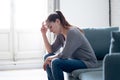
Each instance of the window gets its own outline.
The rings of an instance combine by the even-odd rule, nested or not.
[[[11,11],[10,4],[11,3],[10,0],[0,0],[0,29],[10,29],[10,24],[11,20],[10,22],[11,14],[11,12],[10,9]]]
[[[34,63],[36,62],[40,63],[44,60],[40,60],[44,58],[41,57],[44,55],[45,51],[43,44],[42,37],[40,32],[40,28],[43,20],[44,21],[45,20],[48,13],[48,0],[0,0],[0,60],[5,60],[1,62],[0,63],[1,64],[13,64],[14,61],[14,64],[21,63],[25,63],[26,60],[28,63]],[[34,61],[35,59],[35,62]]]
[[[16,41],[15,46],[16,46],[15,49],[16,51],[15,52],[16,58],[20,58],[18,59],[25,58],[41,58],[39,57],[43,54],[40,53],[45,53],[44,50],[45,52],[43,45],[43,43],[40,31],[40,27],[42,23],[42,21],[44,21],[47,14],[47,0],[15,0],[14,5],[14,21],[15,37],[15,43]],[[27,54],[26,56],[24,55]]]
[[[11,48],[11,44],[10,40],[11,38],[9,37],[11,37],[10,33],[11,35],[10,31],[11,21],[11,6],[10,8],[11,4],[11,1],[9,0],[0,0],[0,59],[11,59],[12,58],[11,53],[12,50],[9,48]]]

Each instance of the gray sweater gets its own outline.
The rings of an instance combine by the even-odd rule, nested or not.
[[[65,40],[64,36],[61,34],[57,35],[55,42],[52,44],[52,49],[53,53],[54,53],[62,47],[63,47],[63,45],[64,47],[63,49],[61,53],[59,53],[59,58],[66,59],[77,59],[81,60],[85,63],[88,68],[96,67],[97,61],[96,57],[92,48],[90,44],[83,33],[81,32],[80,31],[77,27],[73,27],[72,29],[71,27],[67,33],[67,37],[66,40]],[[64,40],[65,41],[66,41],[66,42],[65,46],[64,45]]]

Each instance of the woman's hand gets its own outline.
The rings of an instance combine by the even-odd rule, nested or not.
[[[42,34],[46,34],[47,30],[46,23],[45,25],[43,21],[42,23],[41,32]]]
[[[56,57],[53,56],[49,56],[45,61],[43,65],[43,69],[46,70],[46,66],[49,65],[50,65],[52,59]]]

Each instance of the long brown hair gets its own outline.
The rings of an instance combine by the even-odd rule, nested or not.
[[[57,18],[58,19],[59,19],[61,23],[62,26],[66,29],[68,29],[69,26],[71,26],[65,18],[61,11],[55,11],[55,12],[49,15],[46,21],[49,22],[55,22]]]

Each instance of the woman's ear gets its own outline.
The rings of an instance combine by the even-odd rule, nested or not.
[[[56,19],[56,23],[60,24],[60,20],[58,19]]]

